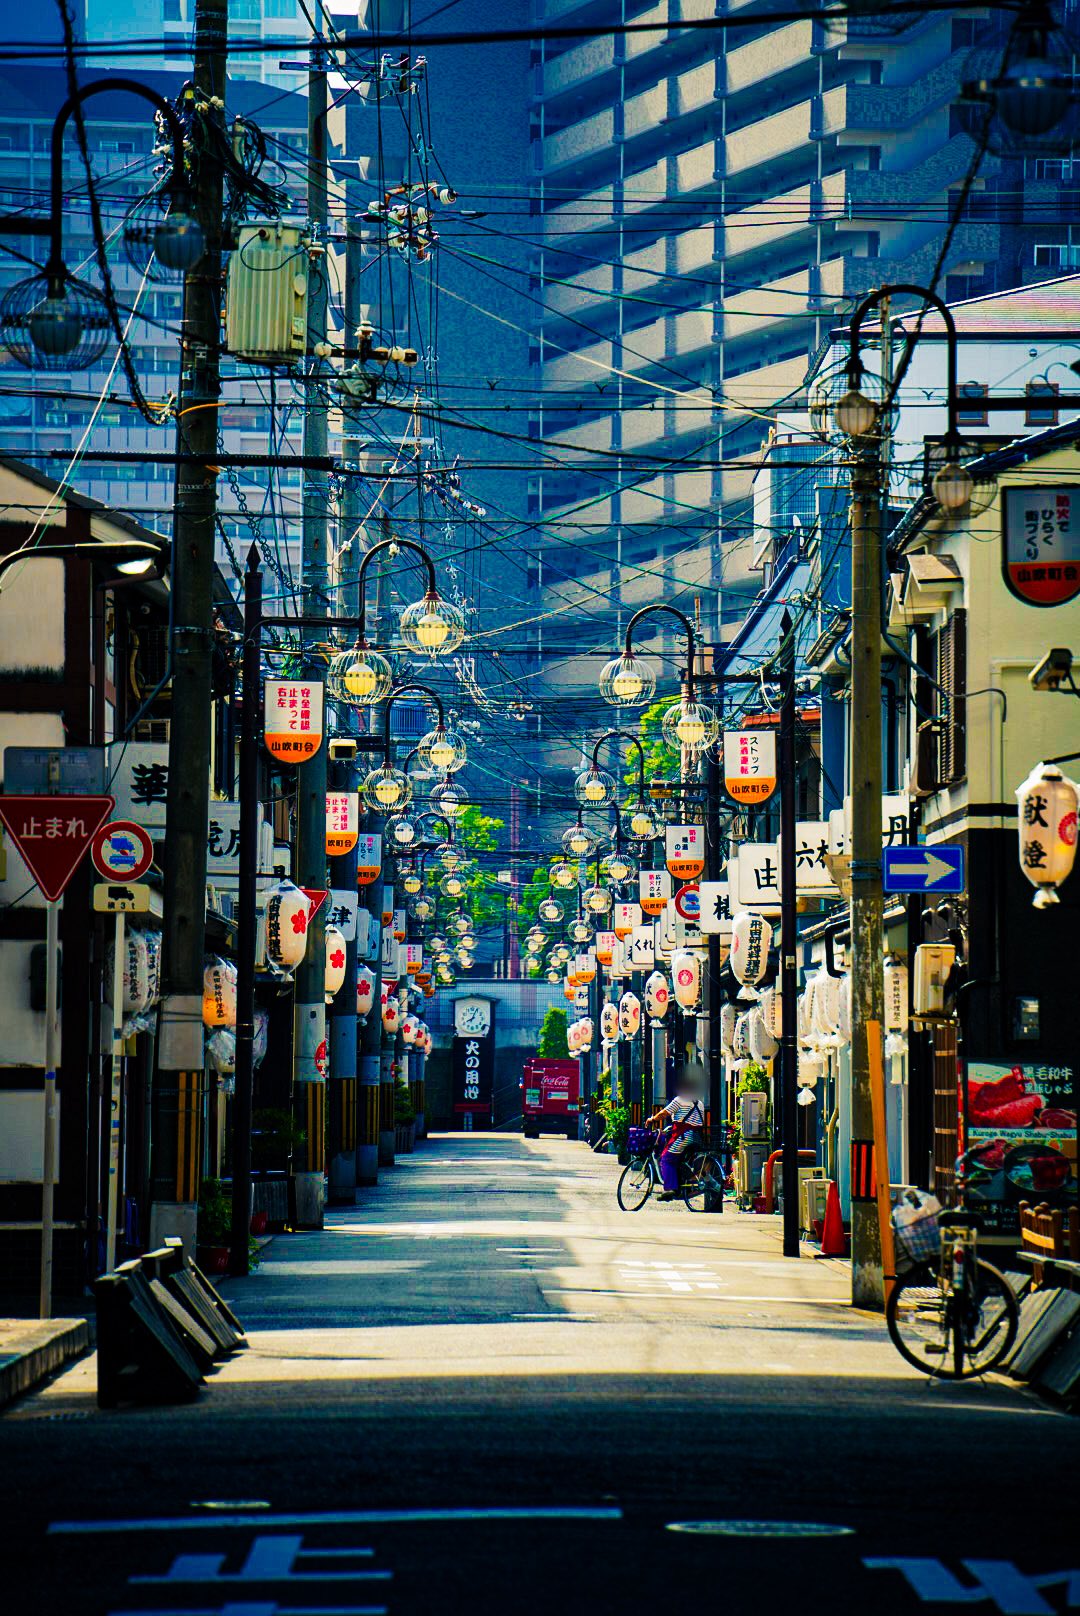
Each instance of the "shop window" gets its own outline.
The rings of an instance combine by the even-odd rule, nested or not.
[[[1058,410],[1056,406],[1039,405],[1029,402],[1025,413],[1025,424],[1031,426],[1054,426],[1058,424]],[[1053,397],[1059,390],[1058,385],[1044,380],[1039,380],[1028,383],[1025,390],[1028,399]]]
[[[951,785],[965,778],[966,769],[966,611],[958,607],[949,617],[938,635],[937,657],[942,717],[938,730],[938,781],[940,785]]]
[[[977,404],[959,404],[957,415],[958,426],[985,426],[989,423],[987,410]],[[978,400],[987,398],[988,390],[985,384],[973,382],[965,382],[960,385],[960,395],[965,400]]]

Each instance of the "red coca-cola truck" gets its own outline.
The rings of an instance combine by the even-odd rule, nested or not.
[[[521,1086],[522,1098],[523,1132],[525,1138],[538,1138],[541,1133],[563,1133],[570,1139],[578,1138],[578,1118],[580,1106],[580,1069],[577,1059],[536,1057],[525,1062]]]

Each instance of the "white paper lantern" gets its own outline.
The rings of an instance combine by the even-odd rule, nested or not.
[[[580,1036],[579,1051],[587,1051],[592,1048],[594,1036],[594,1021],[587,1016],[579,1022]]]
[[[839,978],[830,975],[823,968],[814,977],[814,990],[812,1010],[812,1030],[825,1039],[836,1038],[839,1022]]]
[[[290,881],[282,881],[272,891],[268,900],[266,912],[266,948],[268,960],[282,971],[291,971],[303,960],[306,949],[310,902],[303,892]]]
[[[684,1009],[694,1009],[699,999],[701,969],[700,960],[696,952],[685,950],[678,950],[673,953],[671,964],[673,991],[677,1003]]]
[[[840,978],[840,985],[838,1015],[838,1037],[841,1043],[850,1043],[851,1037],[852,983],[850,971]]]
[[[126,935],[123,965],[123,1010],[126,1015],[139,1014],[149,1006],[151,994],[150,954],[145,935],[141,931],[128,930]],[[225,1025],[230,1023],[211,1022],[207,1025]],[[235,998],[233,1021],[235,1023]]]
[[[730,965],[734,975],[741,983],[754,985],[760,981],[766,972],[770,945],[772,940],[772,927],[760,915],[746,911],[741,911],[733,917]]]
[[[884,966],[884,1000],[885,1006],[884,1025],[887,1033],[902,1034],[907,1033],[909,1022],[908,968],[897,956],[887,956]]]
[[[402,1021],[400,1029],[404,1043],[408,1046],[413,1046],[416,1040],[418,1025],[416,1018],[407,1014]]]
[[[203,1024],[209,1028],[235,1027],[237,1004],[237,979],[235,967],[216,957],[204,968],[203,1001]]]
[[[720,1015],[720,1032],[722,1049],[730,1056],[734,1053],[734,1032],[739,1013],[734,1004],[729,1002],[723,1005]]]
[[[749,1012],[749,1045],[751,1056],[757,1061],[768,1061],[774,1058],[779,1048],[778,1042],[768,1031],[760,1006]]]
[[[400,1003],[397,994],[392,994],[384,987],[383,992],[381,1013],[384,1030],[389,1033],[396,1034],[401,1018]]]
[[[644,983],[645,1005],[646,1011],[654,1021],[663,1021],[669,1008],[671,994],[667,979],[661,971],[653,971]]]
[[[1053,765],[1039,763],[1017,791],[1018,811],[1019,855],[1022,872],[1037,890],[1033,901],[1036,908],[1043,908],[1059,902],[1057,889],[1072,871],[1076,850],[1080,787]]]
[[[572,1055],[578,1053],[579,1045],[579,1022],[570,1022],[567,1027],[567,1042],[568,1052]]]
[[[357,975],[357,1015],[366,1017],[372,1008],[374,1000],[375,980],[373,972],[366,965],[359,965]]]
[[[765,1029],[773,1039],[778,1040],[782,1033],[782,996],[775,986],[762,989],[759,1003]]]
[[[797,1003],[797,1035],[800,1042],[805,1043],[809,1041],[813,1030],[813,1001],[814,995],[813,978],[811,978],[798,998]]]
[[[148,954],[148,991],[147,1008],[157,1003],[160,997],[160,971],[163,936],[161,931],[154,930],[143,932]]]
[[[324,998],[327,1004],[331,1003],[344,981],[346,970],[346,942],[343,934],[338,927],[331,925],[325,928]]]
[[[619,1014],[617,1006],[612,1003],[605,1003],[601,1009],[600,1018],[601,1036],[606,1043],[615,1043],[619,1037]]]
[[[627,992],[622,995],[619,1002],[619,1023],[620,1031],[624,1037],[629,1038],[633,1037],[639,1032],[641,1021],[641,1003],[638,996],[631,992]]]
[[[823,1074],[825,1069],[825,1058],[818,1051],[809,1049],[800,1049],[798,1057],[798,1080],[804,1087],[812,1089]]]
[[[733,1032],[733,1052],[737,1061],[744,1061],[750,1056],[749,1027],[749,1011],[737,1015]]]
[[[812,1088],[808,1087],[803,1087],[799,1089],[797,1096],[797,1104],[801,1107],[806,1107],[816,1103],[816,1098]]]

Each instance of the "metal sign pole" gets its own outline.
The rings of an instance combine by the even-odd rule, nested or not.
[[[39,1316],[43,1319],[51,1318],[54,1216],[54,1182],[57,1152],[57,1102],[56,1073],[59,1045],[57,959],[59,940],[58,920],[59,900],[48,900],[46,907],[46,979],[43,1166],[42,1191],[42,1226],[40,1264],[40,1297]]]
[[[105,1266],[109,1273],[116,1267],[116,1256],[120,1142],[124,955],[126,944],[126,914],[120,908],[114,915],[114,953],[112,995],[112,1040],[109,1127],[109,1150]]]

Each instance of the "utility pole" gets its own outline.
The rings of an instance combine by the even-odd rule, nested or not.
[[[721,1004],[720,973],[720,938],[713,933],[708,935],[706,967],[703,986],[703,1005],[705,1025],[705,1068],[710,1127],[710,1144],[717,1149],[723,1140],[726,1120],[724,1108],[723,1059],[719,1025]],[[721,864],[720,833],[720,766],[718,747],[710,748],[706,761],[705,849],[706,868],[705,880],[719,880]],[[710,1187],[706,1192],[706,1211],[723,1212],[723,1197],[714,1195]]]
[[[328,1198],[333,1205],[354,1205],[356,1197],[357,1091],[357,1016],[356,1005],[357,951],[356,924],[346,942],[345,977],[328,1011],[329,1078],[328,1086]],[[355,844],[349,852],[330,859],[330,886],[351,896],[357,894],[358,852]],[[353,795],[358,791],[356,754],[339,757],[331,762],[334,789]],[[338,741],[338,748],[344,751],[351,743]]]
[[[320,1228],[323,1223],[326,1073],[326,1021],[324,999],[325,945],[325,905],[310,923],[307,951],[296,973],[293,1040],[294,1109],[305,1138],[293,1163],[294,1214],[297,1227]],[[312,254],[308,267],[307,382],[302,447],[304,456],[326,456],[328,445],[327,405],[317,389],[325,368],[320,353],[326,341],[327,289],[327,87],[324,52],[315,44],[311,52],[308,86],[308,216],[313,231]],[[327,865],[325,834],[328,747],[324,745],[297,769],[296,830],[297,885],[325,889]],[[328,617],[327,509],[329,494],[327,474],[305,470],[302,506],[303,614]]]
[[[218,428],[223,180],[212,140],[201,149],[195,180],[195,209],[204,234],[205,250],[185,279],[180,394],[177,416],[177,452],[199,456],[198,461],[177,466],[173,544],[171,657],[172,687],[163,897],[162,997],[152,1103],[150,1247],[159,1246],[165,1236],[180,1236],[188,1253],[194,1254],[200,1174],[204,1063],[202,1010],[211,739],[212,597],[216,531],[216,472],[213,468]],[[207,105],[203,118],[224,126],[228,0],[197,0],[195,11],[194,78]]]
[[[795,721],[795,636],[791,616],[785,609],[780,622],[780,659],[783,692],[779,724],[780,832],[779,873],[781,902],[780,975],[782,1018],[781,1045],[781,1097],[783,1216],[783,1250],[785,1257],[800,1257],[799,1208],[796,1002],[797,988],[796,953],[797,945]]]
[[[858,440],[853,450],[851,527],[852,543],[851,749],[852,842],[851,873],[852,991],[852,1300],[855,1305],[879,1310],[885,1305],[881,1241],[872,1169],[874,1132],[872,1041],[877,1028],[879,1049],[884,1010],[881,839],[882,758],[881,737],[881,473],[880,443],[876,425],[872,436]],[[876,1172],[888,1174],[888,1160],[877,1157]],[[789,1024],[785,1002],[784,1025]]]

